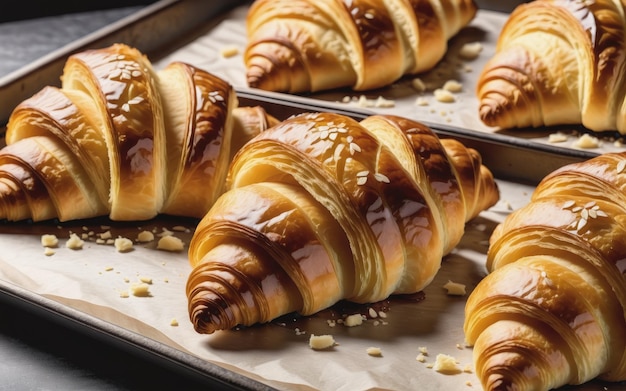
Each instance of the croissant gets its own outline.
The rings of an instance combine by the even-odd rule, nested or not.
[[[546,125],[582,125],[592,131],[618,131],[622,134],[626,133],[626,104],[624,100],[626,93],[626,59],[624,55],[626,34],[625,6],[623,2],[607,0],[585,1],[547,0],[537,0],[520,5],[513,11],[500,32],[494,56],[488,61],[478,79],[476,88],[479,105],[479,117],[485,124],[502,128],[535,127]]]
[[[343,87],[350,87],[355,90],[367,90],[387,86],[407,74],[414,74],[432,69],[446,54],[448,40],[455,35],[473,19],[477,11],[477,7],[472,0],[388,0],[384,1],[364,0],[256,0],[249,8],[246,21],[247,46],[244,55],[247,83],[251,87],[272,91],[293,93],[325,90]]]
[[[571,164],[558,169],[542,180],[534,192],[529,203],[511,214],[495,229],[491,237],[487,260],[488,274],[471,293],[466,304],[464,329],[468,342],[474,346],[475,370],[486,390],[548,390],[568,384],[577,385],[598,377],[608,381],[626,380],[626,281],[624,275],[626,255],[626,153],[608,153],[583,162]]]
[[[215,76],[185,63],[175,62],[156,73],[147,57],[134,48],[121,44],[115,44],[106,48],[83,51],[69,57],[63,70],[61,87],[48,86],[19,104],[10,115],[6,132],[6,146],[0,150],[0,218],[12,221],[28,219],[38,221],[56,218],[62,221],[107,215],[114,220],[147,220],[159,213],[201,218],[222,191],[228,165],[233,154],[231,144],[238,146],[255,134],[254,129],[263,129],[278,121],[260,109],[237,107],[237,98],[231,85]]]
[[[479,153],[452,139],[440,140],[431,129],[418,122],[390,115],[370,116],[359,122],[343,115],[330,113],[303,113],[287,119],[257,135],[237,152],[231,164],[226,182],[227,189],[199,223],[189,244],[189,258],[192,268],[186,288],[190,318],[197,332],[209,334],[221,330],[267,322],[289,313],[313,314],[343,299],[359,303],[376,302],[393,294],[414,293],[425,287],[439,270],[442,256],[459,242],[466,222],[497,201],[499,192],[491,172],[482,163]]]

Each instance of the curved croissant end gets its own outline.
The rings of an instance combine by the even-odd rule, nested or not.
[[[337,7],[332,1],[313,2],[302,0],[294,1],[255,1],[250,7],[247,18],[247,32],[249,39],[244,58],[247,69],[247,81],[249,86],[271,91],[290,92],[315,91],[345,85],[344,80],[349,84],[356,82],[356,75],[352,67],[350,58],[352,54],[346,50],[343,36],[337,25],[337,17],[341,17],[345,11],[339,8],[340,15],[329,14],[328,7]],[[295,18],[296,24],[301,23],[307,28],[296,28],[291,18]]]
[[[581,124],[593,131],[617,130],[626,133],[624,122],[625,107],[624,102],[626,60],[624,56],[626,23],[623,4],[609,0],[582,2],[554,0],[540,0],[519,5],[512,13],[501,31],[494,56],[486,65],[478,79],[477,94],[479,101],[479,116],[485,124],[502,128],[525,127],[566,124]]]
[[[247,70],[247,82],[250,87],[282,92],[310,92],[345,87],[363,91],[387,86],[405,75],[426,71],[435,66],[445,55],[448,40],[473,19],[478,9],[472,0],[441,1],[437,0],[419,1],[390,0],[379,2],[364,0],[351,1],[331,0],[257,0],[250,7],[246,21],[248,42],[244,58]]]
[[[270,118],[263,112],[237,108],[237,98],[231,86],[215,76],[187,64],[173,63],[156,73],[146,57],[135,49],[122,44],[116,44],[109,47],[76,53],[68,58],[62,77],[62,88],[46,87],[21,103],[13,111],[9,119],[6,136],[7,147],[0,151],[0,218],[11,220],[31,219],[37,221],[57,218],[62,221],[109,215],[112,220],[144,220],[152,218],[159,212],[189,217],[202,217],[222,191],[228,164],[233,154],[231,144],[239,146],[255,135],[253,117]],[[258,120],[255,125],[266,126],[276,120]]]
[[[201,221],[190,243],[189,258],[193,268],[187,284],[189,313],[196,330],[201,333],[266,322],[293,311],[306,315],[317,312],[343,299],[363,303],[381,300],[392,294],[417,292],[430,283],[440,266],[442,256],[459,242],[466,219],[497,202],[498,191],[490,171],[481,169],[480,159],[472,152],[460,153],[460,144],[452,144],[452,157],[430,129],[416,122],[393,116],[371,116],[359,122],[341,115],[328,113],[305,113],[288,119],[255,137],[236,154],[229,171],[226,191]]]
[[[548,390],[568,384],[580,384],[597,377],[612,381],[626,380],[626,286],[623,273],[626,256],[626,206],[626,177],[624,170],[626,154],[606,154],[587,161],[566,166],[549,175],[539,184],[528,205],[512,213],[493,233],[488,254],[487,268],[492,272],[481,281],[469,297],[466,308],[465,332],[468,343],[474,344],[475,370],[486,390]]]

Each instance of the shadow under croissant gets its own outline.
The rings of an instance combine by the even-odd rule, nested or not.
[[[326,309],[309,316],[305,316],[295,313],[284,315],[267,323],[225,330],[206,336],[204,343],[207,349],[229,351],[253,351],[259,349],[277,351],[308,343],[310,335],[332,334],[337,341],[362,340],[370,343],[385,342],[392,343],[408,336],[426,340],[431,336],[441,332],[442,316],[450,311],[450,306],[465,301],[463,296],[449,296],[443,287],[451,275],[465,276],[469,291],[485,273],[481,266],[459,254],[452,253],[444,258],[441,270],[430,285],[423,290],[414,294],[400,295],[393,295],[382,301],[374,303],[360,304],[343,300]],[[349,315],[360,314],[364,319],[362,325],[350,327],[342,323]],[[461,242],[460,247],[474,247],[468,243],[464,246]],[[484,235],[488,235],[490,231],[484,231]]]
[[[35,236],[49,234],[65,234],[69,232],[81,233],[82,232],[99,232],[106,228],[115,231],[115,235],[120,235],[134,238],[138,232],[138,228],[160,231],[165,227],[180,226],[188,227],[192,229],[197,225],[199,219],[165,215],[160,215],[152,219],[140,222],[134,221],[114,221],[106,217],[98,217],[89,219],[60,222],[55,219],[34,223],[30,221],[25,221],[5,223],[0,222],[0,234],[31,235]]]

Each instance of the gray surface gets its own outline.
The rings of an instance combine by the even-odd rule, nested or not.
[[[137,6],[117,9],[102,10],[19,21],[0,24],[0,70],[0,76],[5,76],[25,65],[47,55],[53,51],[61,48],[71,42],[125,17],[138,10]]]
[[[149,361],[135,352],[120,349],[102,340],[93,338],[53,318],[23,310],[20,306],[0,302],[0,390],[14,391],[27,390],[150,390],[194,390],[207,389],[206,385]]]

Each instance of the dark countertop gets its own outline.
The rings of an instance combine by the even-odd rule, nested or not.
[[[137,10],[137,6],[118,9],[87,12],[5,22],[0,24],[0,56],[3,60],[0,64],[0,75],[5,76],[25,65],[40,58],[51,52],[64,46],[72,41],[120,19]]]
[[[21,308],[16,305],[0,301],[0,390],[127,390],[194,390],[207,389],[207,386],[175,370],[163,367],[159,364],[133,353],[82,333],[52,319]]]

